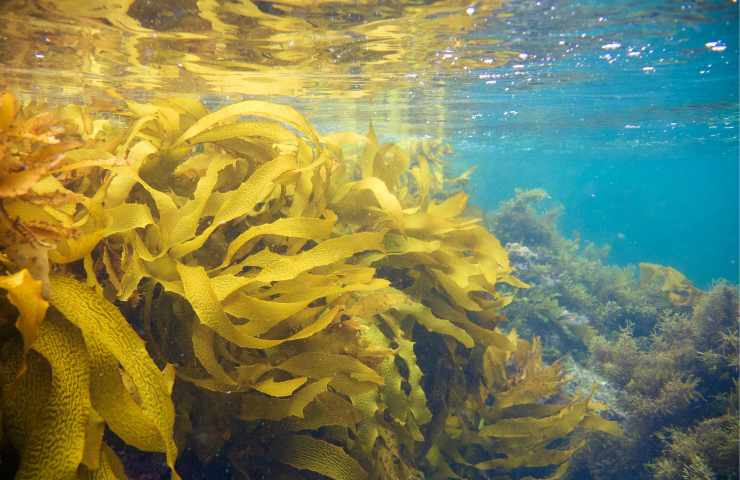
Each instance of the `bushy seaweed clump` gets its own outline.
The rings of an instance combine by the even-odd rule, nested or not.
[[[518,293],[517,301],[505,308],[509,326],[515,328],[526,337],[537,335],[544,339],[546,358],[558,358],[567,352],[581,359],[585,358],[588,340],[593,333],[616,331],[629,325],[640,335],[648,335],[657,322],[661,312],[671,308],[671,304],[657,288],[647,288],[639,283],[634,269],[610,266],[605,263],[609,248],[599,248],[591,244],[582,245],[578,239],[567,239],[557,229],[556,223],[561,211],[559,207],[542,212],[538,207],[548,196],[543,190],[517,191],[515,197],[501,204],[499,208],[485,216],[488,224],[494,234],[504,242],[517,275],[532,287]]]
[[[614,342],[597,336],[591,343],[592,363],[620,389],[620,403],[628,413],[626,430],[630,433],[620,442],[619,449],[609,447],[612,452],[619,451],[635,465],[635,474],[647,477],[651,471],[659,478],[714,478],[737,478],[738,452],[736,389],[738,372],[738,293],[735,286],[720,282],[698,300],[692,311],[666,313],[659,321],[653,334],[645,338],[637,338],[628,330],[622,331]],[[711,449],[710,444],[725,441],[723,448]],[[684,473],[674,477],[676,471]]]
[[[686,431],[672,428],[668,429],[659,436],[666,445],[660,457],[653,461],[649,466],[657,480],[688,479],[738,479],[738,438],[740,434],[737,417],[736,400],[735,407],[725,415],[704,420]]]
[[[612,413],[621,416],[627,435],[623,437],[592,436],[590,447],[581,454],[574,474],[581,478],[738,478],[738,420],[736,402],[738,363],[738,292],[736,286],[720,281],[708,292],[699,291],[682,275],[672,268],[640,263],[639,278],[632,269],[608,267],[592,245],[581,249],[576,241],[570,241],[557,234],[553,213],[540,214],[533,204],[545,198],[543,191],[521,192],[488,217],[498,238],[508,238],[507,250],[518,275],[533,287],[521,292],[504,311],[520,331],[541,336],[552,357],[574,355],[582,366],[572,370],[577,375],[592,371],[590,378],[605,381],[601,389],[615,393],[610,399]]]
[[[605,407],[588,395],[565,395],[561,366],[542,363],[539,340],[526,341],[499,329],[502,308],[513,300],[511,290],[527,286],[512,275],[506,251],[467,209],[467,198],[444,173],[443,147],[433,143],[380,144],[374,134],[343,133],[321,136],[294,108],[260,101],[245,101],[211,112],[194,99],[174,98],[146,104],[129,102],[117,113],[121,122],[74,107],[44,113],[56,133],[29,147],[23,126],[29,114],[7,93],[0,107],[3,154],[13,161],[0,190],[6,228],[15,238],[0,254],[3,263],[0,385],[3,467],[17,478],[123,478],[135,470],[133,448],[150,453],[148,470],[163,466],[190,479],[221,466],[237,478],[330,478],[336,480],[415,478],[483,478],[506,475],[560,478],[590,430],[621,434],[617,426],[597,413]],[[68,132],[79,143],[34,159]],[[37,233],[37,225],[62,226],[48,240]],[[17,247],[34,255],[10,255]],[[33,186],[22,183],[33,171]]]

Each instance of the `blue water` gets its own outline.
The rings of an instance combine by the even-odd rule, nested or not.
[[[606,2],[540,2],[519,2],[510,8],[516,15],[490,25],[512,50],[527,54],[505,68],[473,73],[476,77],[459,96],[459,106],[451,114],[458,167],[478,166],[469,188],[475,202],[489,210],[513,194],[514,188],[544,187],[566,209],[560,225],[566,233],[577,229],[583,239],[612,245],[610,261],[622,264],[646,261],[671,265],[687,274],[697,285],[706,286],[719,277],[738,281],[738,7],[732,2]]]

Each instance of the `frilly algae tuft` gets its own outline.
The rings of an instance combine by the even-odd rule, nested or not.
[[[243,479],[268,470],[278,478],[301,478],[305,470],[336,480],[364,478],[480,478],[525,469],[538,478],[561,478],[573,453],[584,445],[586,431],[597,430],[619,435],[619,427],[597,414],[602,407],[589,396],[565,397],[560,365],[543,365],[539,345],[500,331],[501,309],[512,301],[512,289],[529,287],[513,275],[506,251],[468,207],[462,178],[447,178],[443,167],[446,148],[437,143],[379,144],[372,128],[367,135],[344,133],[321,136],[302,115],[289,106],[248,100],[211,112],[192,98],[173,98],[122,106],[118,119],[72,106],[52,113],[77,140],[49,157],[18,156],[16,130],[28,116],[9,93],[4,95],[0,118],[3,154],[35,172],[37,183],[50,185],[50,195],[31,191],[17,170],[3,179],[4,228],[17,237],[1,254],[5,273],[0,284],[9,294],[2,311],[18,311],[16,326],[2,323],[2,437],[20,456],[17,478],[124,478],[121,461],[102,439],[106,429],[137,450],[162,453],[174,477],[191,475],[193,460],[176,464],[179,450],[207,465],[219,452]],[[45,266],[7,252],[23,242],[48,253]],[[32,213],[39,209],[50,216],[55,234],[41,237]],[[39,452],[53,452],[55,457],[39,461]]]
[[[520,277],[532,285],[505,308],[509,326],[516,326],[522,336],[542,335],[547,343],[546,357],[567,359],[566,367],[577,384],[587,385],[595,381],[604,386],[593,395],[607,403],[611,418],[619,418],[626,435],[620,436],[593,435],[587,438],[588,448],[582,449],[571,464],[571,477],[603,479],[640,478],[737,478],[738,444],[737,380],[738,376],[738,286],[719,280],[707,291],[699,290],[681,273],[670,267],[641,262],[639,268],[609,266],[606,262],[607,246],[582,245],[578,239],[569,239],[560,234],[555,223],[560,209],[542,210],[536,206],[549,196],[542,190],[520,191],[488,216],[489,226],[503,240]]]

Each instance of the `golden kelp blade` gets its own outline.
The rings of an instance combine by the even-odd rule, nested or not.
[[[214,216],[213,223],[202,232],[192,239],[181,243],[172,248],[172,252],[176,257],[181,257],[196,250],[202,246],[208,238],[219,226],[236,218],[251,213],[255,206],[269,194],[269,190],[274,187],[274,181],[281,175],[295,167],[295,160],[288,156],[280,156],[262,165],[237,189],[226,194],[218,210]],[[167,217],[161,220],[168,221]]]
[[[671,303],[677,306],[693,306],[703,294],[700,290],[696,289],[686,277],[680,272],[671,267],[664,266],[650,263],[639,263],[641,285],[652,284],[657,286],[666,296]]]
[[[274,445],[274,455],[283,462],[299,469],[310,470],[321,474],[333,480],[362,480],[368,478],[367,473],[358,462],[347,454],[342,448],[321,440],[305,435],[294,435],[286,438],[279,438]]]
[[[80,473],[81,480],[128,480],[120,460],[112,449],[104,444],[100,450],[97,470],[88,470]]]
[[[270,398],[262,395],[250,394],[245,395],[242,399],[242,407],[239,418],[246,420],[281,420],[291,417],[303,418],[306,407],[317,398],[317,396],[327,391],[331,378],[322,378],[312,383],[305,385],[289,398]]]
[[[284,105],[261,101],[243,101],[223,108],[200,119],[183,133],[174,144],[176,145],[185,142],[199,134],[220,123],[241,116],[249,116],[262,117],[279,121],[290,125],[309,137],[315,144],[319,144],[318,135],[310,124],[306,121],[304,117],[291,107]]]
[[[28,372],[17,382],[3,386],[4,426],[12,443],[20,450],[20,465],[15,478],[21,480],[47,478],[73,479],[82,460],[85,443],[85,435],[90,407],[89,389],[89,368],[84,344],[80,332],[62,318],[52,316],[44,320],[33,348],[41,357],[30,358]]]
[[[7,129],[12,123],[18,111],[17,101],[15,97],[12,93],[6,91],[0,94],[0,131]]]
[[[144,416],[160,433],[160,441],[159,450],[166,453],[168,466],[173,470],[173,478],[179,478],[174,471],[174,465],[177,454],[177,450],[173,440],[174,408],[170,396],[169,387],[163,375],[150,358],[142,341],[121,314],[116,307],[81,283],[67,276],[57,274],[51,277],[51,292],[50,303],[82,331],[86,344],[108,351],[114,356],[135,384],[141,400],[141,410]]]
[[[242,246],[251,240],[263,235],[278,235],[283,236],[309,239],[318,241],[323,240],[330,235],[332,229],[335,223],[335,219],[329,219],[325,220],[321,219],[304,217],[297,217],[295,218],[281,218],[271,223],[267,224],[258,225],[248,229],[238,236],[229,244],[225,258],[221,266],[227,266]]]
[[[183,283],[184,296],[191,304],[201,322],[224,338],[244,348],[266,349],[278,346],[286,342],[307,338],[327,327],[334,318],[337,312],[338,308],[329,308],[316,318],[314,322],[289,337],[278,339],[267,339],[255,337],[244,332],[244,328],[233,324],[226,316],[207,275],[203,267],[190,267],[178,263],[177,268]]]
[[[39,334],[41,323],[45,316],[49,304],[42,296],[42,282],[33,278],[28,270],[24,269],[12,275],[0,276],[0,288],[8,291],[8,299],[19,310],[19,315],[16,321],[16,327],[20,332],[23,338],[24,348],[23,346],[24,356],[29,351]],[[25,359],[22,364],[20,374],[25,370]]]

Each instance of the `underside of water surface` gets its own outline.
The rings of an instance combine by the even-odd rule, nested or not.
[[[736,1],[594,1],[137,0],[5,0],[0,9],[0,478],[33,479],[639,479],[738,479],[738,217],[738,7]]]

